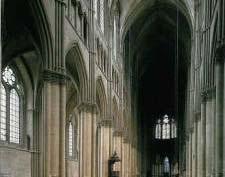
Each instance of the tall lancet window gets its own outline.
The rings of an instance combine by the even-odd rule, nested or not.
[[[98,17],[98,1],[100,0],[94,0],[94,12],[95,10],[94,16],[97,20]]]
[[[177,136],[177,127],[174,119],[172,119],[171,124],[171,138],[176,138]]]
[[[114,16],[114,20],[113,31],[113,42],[114,48],[113,52],[114,50],[114,56],[116,60],[117,55],[116,57],[117,49],[117,25],[116,16]]]
[[[99,13],[100,17],[100,20],[99,18],[100,24],[100,28],[103,33],[104,33],[104,0],[100,0],[100,7],[99,11],[100,15]]]
[[[69,122],[68,137],[68,153],[69,157],[72,157],[73,155],[73,127],[71,122]]]
[[[169,159],[168,157],[165,157],[164,162],[164,173],[169,173],[170,172],[170,168]]]
[[[0,94],[1,92],[1,107],[0,128],[0,140],[5,141],[9,141],[10,143],[14,143],[19,144],[21,140],[21,122],[23,113],[22,108],[22,102],[23,90],[21,84],[19,84],[18,78],[17,78],[13,69],[8,66],[3,70],[2,75],[2,79],[1,77],[2,84],[0,88],[1,89]],[[9,124],[9,126],[7,126],[7,121]]]
[[[162,130],[162,139],[170,139],[170,127],[169,122],[168,115],[165,115],[163,119]]]
[[[19,143],[20,139],[20,111],[19,109],[20,105],[20,101],[19,96],[16,90],[14,89],[13,88],[10,92],[10,142],[17,143]]]
[[[1,105],[0,109],[1,113],[0,120],[0,140],[1,140],[5,141],[6,139],[6,91],[4,86],[2,84],[1,86],[0,94],[1,96]]]
[[[157,139],[161,139],[161,120],[159,119],[156,125],[155,132],[155,138]]]

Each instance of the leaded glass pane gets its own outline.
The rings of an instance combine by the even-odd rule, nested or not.
[[[19,144],[20,140],[20,115],[19,117],[20,111],[19,111],[20,106],[20,102],[18,94],[15,89],[12,89],[10,93],[10,142],[17,143]]]
[[[98,7],[97,6],[98,0],[94,0],[94,6],[95,14],[94,16],[97,20]]]
[[[114,42],[114,57],[116,58],[117,47],[116,42],[117,44],[117,33],[116,35],[117,31],[116,18],[115,16],[114,18],[114,31],[113,34],[114,32],[113,38],[114,40],[113,44]]]
[[[1,103],[1,107],[0,112],[1,110],[0,125],[0,140],[1,140],[5,141],[6,139],[6,93],[5,89],[3,85],[2,84],[0,89]]]
[[[69,133],[68,137],[69,135],[68,140],[68,152],[69,156],[72,156],[73,154],[73,129],[71,121],[69,124]]]
[[[163,121],[163,123],[162,130],[163,128],[162,133],[162,139],[170,139],[170,129],[169,120],[167,115],[165,115]]]
[[[162,132],[161,127],[161,123],[160,119],[157,121],[155,133],[155,138],[157,139],[161,139],[161,130]]]
[[[164,173],[169,173],[170,171],[170,166],[168,157],[165,157],[164,162]]]
[[[173,137],[171,138],[176,138],[177,136],[177,128],[175,123],[172,123],[173,131],[172,130],[173,134]]]
[[[104,0],[100,0],[100,27],[102,31],[103,33],[104,31]]]

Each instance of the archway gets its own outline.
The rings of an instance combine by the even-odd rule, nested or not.
[[[39,81],[43,78],[41,74],[49,60],[52,58],[52,42],[50,29],[43,5],[40,1],[34,1],[20,0],[15,2],[8,0],[2,1],[4,7],[2,17],[2,70],[9,66],[15,69],[16,75],[24,85],[23,106],[20,111],[20,115],[23,116],[20,127],[24,136],[20,136],[20,143],[16,146],[11,144],[5,146],[11,146],[15,149],[9,152],[7,159],[3,165],[2,168],[6,170],[0,172],[2,175],[16,176],[15,174],[22,176],[43,176],[41,169],[41,165],[43,154],[41,141],[41,137],[42,107],[42,82]],[[21,157],[23,160],[23,166],[20,166]],[[0,148],[1,151],[5,148]],[[22,153],[21,148],[24,152]],[[6,165],[7,168],[3,167]]]
[[[70,49],[68,51],[66,55],[66,69],[70,74],[72,76],[76,83],[77,87],[80,92],[80,101],[87,101],[88,97],[88,80],[87,71],[83,58],[81,51],[77,43],[74,43]]]
[[[188,100],[190,77],[189,79],[190,67],[189,65],[191,56],[191,30],[189,21],[186,17],[186,14],[181,11],[180,7],[168,2],[157,1],[145,6],[128,29],[124,39],[125,73],[125,83],[128,88],[131,87],[130,93],[128,93],[131,98],[130,102],[125,106],[131,107],[131,124],[129,128],[135,131],[132,135],[134,143],[137,143],[137,149],[141,149],[142,157],[141,161],[142,163],[139,171],[133,173],[146,173],[147,176],[176,175],[172,173],[174,167],[170,165],[170,169],[169,173],[163,173],[162,164],[165,157],[168,157],[168,161],[174,164],[178,163],[180,172],[185,168],[185,158],[182,156],[185,154],[184,143],[185,134],[184,127],[186,113],[186,104]],[[169,124],[175,121],[178,127],[178,138],[173,138],[169,135],[161,139],[155,138],[155,129],[158,119],[162,119],[168,114],[168,120],[162,120]],[[157,166],[158,171],[153,170],[158,163],[161,166]],[[172,129],[168,129],[168,134],[172,133]],[[161,159],[160,163],[156,159]]]

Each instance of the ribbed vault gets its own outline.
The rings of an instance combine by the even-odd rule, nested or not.
[[[157,141],[154,137],[155,129],[155,124],[157,120],[167,114],[175,119],[180,130],[184,124],[185,108],[185,104],[187,89],[187,84],[190,53],[191,31],[188,21],[184,14],[175,5],[164,3],[160,3],[160,1],[156,1],[155,4],[145,8],[130,27],[125,38],[125,71],[129,71],[125,78],[127,82],[126,84],[131,84],[131,107],[133,120],[133,127],[137,126],[137,139],[132,138],[139,143],[143,156],[142,163],[143,167],[150,173],[153,174],[152,167],[157,161],[162,161],[165,157],[169,157],[170,164],[171,163],[177,164],[179,157],[179,151],[181,147],[179,145],[181,139],[185,136],[184,132],[178,132],[179,136],[176,140]],[[132,72],[132,78],[128,75]]]

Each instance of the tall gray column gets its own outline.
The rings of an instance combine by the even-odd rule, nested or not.
[[[1,85],[1,76],[2,62],[2,37],[1,36],[3,35],[0,35],[0,87]],[[1,18],[2,10],[2,1],[0,1],[0,24],[2,24],[2,16]],[[2,31],[1,27],[2,29],[2,25],[0,25],[0,34],[2,34],[1,31]],[[0,99],[1,97],[1,88],[0,90]],[[1,98],[0,100],[0,106],[1,104]]]
[[[223,175],[223,110],[224,88],[224,79],[223,81],[224,75],[224,65],[222,60],[221,51],[219,50],[217,51],[216,60],[216,122],[215,126],[216,130],[215,135],[215,143],[216,149],[215,156],[215,176],[218,177],[222,177]]]
[[[201,150],[200,154],[201,152],[200,165],[201,165],[199,170],[200,170],[201,177],[205,177],[206,175],[206,157],[205,159],[206,155],[206,128],[205,130],[206,124],[206,98],[204,94],[202,94],[201,112],[201,141],[200,140],[201,146]]]
[[[3,35],[0,35],[0,85],[1,83],[1,74],[2,60],[2,37],[1,36]],[[2,10],[2,1],[0,1],[0,24],[2,24],[2,16],[1,18]],[[0,25],[0,34],[2,34],[2,25]],[[1,104],[1,100],[0,98],[0,102]]]
[[[197,118],[197,142],[198,146],[197,144],[197,176],[200,177],[202,176],[202,155],[201,157],[202,146],[201,142],[202,136],[201,121],[201,119],[200,114]]]
[[[206,176],[210,176],[209,177],[212,175],[213,160],[212,162],[213,156],[213,129],[212,124],[213,126],[213,120],[214,112],[213,107],[214,93],[214,89],[208,89],[206,93],[207,97],[206,106],[206,131],[205,129],[206,133]]]
[[[84,177],[94,177],[96,173],[95,164],[94,160],[95,160],[94,152],[96,144],[96,140],[94,136],[93,135],[93,131],[96,131],[96,118],[97,110],[96,105],[89,103],[84,102],[82,103],[81,103],[78,109],[79,110],[80,124],[80,156],[79,160],[80,166],[80,172],[79,176]]]
[[[66,91],[65,76],[61,74],[50,72],[45,71],[43,75],[44,77],[44,82],[42,90],[42,111],[41,109],[42,114],[40,117],[40,139],[40,160],[41,164],[40,171],[40,176],[47,177],[51,176],[58,177],[65,177],[65,129],[66,107]]]

